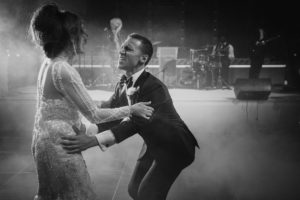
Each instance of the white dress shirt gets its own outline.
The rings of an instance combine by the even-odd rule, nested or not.
[[[96,124],[91,124],[88,129],[90,129],[86,131],[91,131],[95,133],[96,130],[96,134],[95,137],[97,138],[99,146],[102,151],[104,151],[109,147],[115,144],[116,143],[115,138],[111,130],[107,130],[102,132],[98,134],[97,135],[98,128]],[[144,71],[145,69],[144,67],[143,69],[135,73],[131,76],[132,78],[133,84],[131,85],[134,85],[137,80]],[[125,83],[124,86],[127,91],[127,87]],[[128,118],[124,118],[123,120],[128,120]],[[129,98],[126,99],[129,101]],[[127,103],[130,104],[130,102]],[[129,78],[128,76],[127,78]],[[90,132],[89,134],[91,134]]]
[[[232,60],[235,58],[234,53],[234,47],[230,44],[228,44],[228,57],[231,61]],[[217,46],[218,45],[214,45],[211,53],[212,56],[216,56]]]

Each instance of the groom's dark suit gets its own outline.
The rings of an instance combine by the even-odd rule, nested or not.
[[[140,87],[139,91],[133,95],[133,103],[151,101],[151,105],[155,110],[150,120],[133,117],[127,121],[98,124],[99,132],[110,128],[118,144],[119,143],[131,136],[137,133],[144,139],[145,143],[140,154],[136,168],[129,187],[129,193],[136,199],[139,192],[139,199],[164,199],[170,187],[182,169],[189,165],[193,162],[195,154],[195,146],[198,146],[197,141],[186,125],[175,110],[173,103],[167,88],[161,81],[149,73],[144,71],[136,81],[134,87]],[[122,84],[118,83],[115,92],[108,102],[103,103],[103,107],[108,107],[112,108],[127,105],[127,99]],[[146,179],[144,177],[147,172]],[[142,181],[142,186],[140,185]]]

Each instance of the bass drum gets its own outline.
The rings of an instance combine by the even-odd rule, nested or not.
[[[193,86],[194,82],[194,72],[192,68],[188,67],[186,68],[184,68],[181,72],[179,82],[180,86],[186,88],[191,88]]]
[[[220,63],[216,61],[212,61],[208,63],[208,67],[211,69],[216,69],[221,68],[221,63]]]

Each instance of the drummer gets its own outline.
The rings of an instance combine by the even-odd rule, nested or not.
[[[227,38],[224,33],[223,35],[220,36],[220,38],[219,42],[215,45],[214,46],[211,55],[213,58],[217,59],[216,61],[220,63],[221,63],[221,71],[222,83],[223,81],[225,85],[228,85],[229,83],[229,67],[231,63],[234,59],[234,49],[227,39]]]

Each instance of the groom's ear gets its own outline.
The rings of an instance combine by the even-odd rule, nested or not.
[[[143,55],[142,57],[141,55],[140,61],[145,64],[148,59],[148,55]]]

